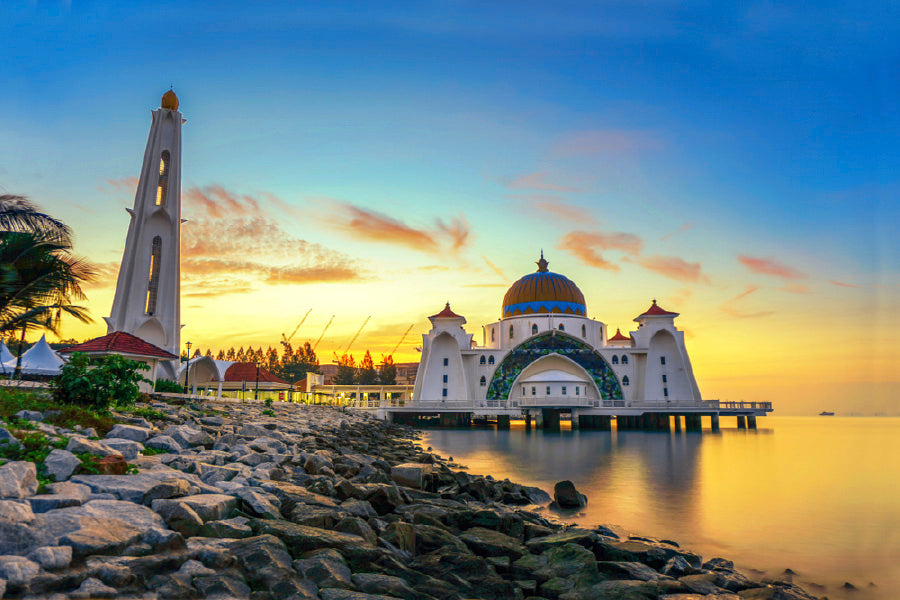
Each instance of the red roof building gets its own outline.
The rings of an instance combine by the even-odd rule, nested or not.
[[[110,334],[89,340],[85,342],[64,348],[57,352],[61,354],[70,354],[76,352],[81,352],[89,354],[108,354],[113,353],[132,356],[151,357],[162,359],[177,359],[177,356],[142,339],[126,332],[117,331]]]
[[[648,316],[668,316],[675,317],[679,315],[678,313],[667,311],[659,306],[658,305],[656,299],[654,299],[650,308],[639,316],[638,318]]]
[[[618,327],[616,333],[612,338],[608,338],[608,342],[630,342],[632,338],[624,336]]]
[[[430,319],[443,318],[463,318],[462,316],[455,313],[451,310],[449,302],[447,302],[445,308],[440,312],[427,318]]]
[[[234,363],[227,368],[224,374],[224,382],[256,382],[258,377],[259,384],[278,384],[283,386],[290,387],[290,384],[260,366],[257,372],[257,367],[255,363]],[[272,387],[271,385],[265,385],[266,389]]]

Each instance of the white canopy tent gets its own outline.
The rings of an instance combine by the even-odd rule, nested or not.
[[[6,345],[4,341],[0,341],[0,373],[11,373],[11,370],[5,366],[5,362],[12,361],[14,366],[16,356],[11,353]]]
[[[22,374],[33,375],[58,375],[65,362],[49,345],[46,340],[44,335],[41,339],[22,355],[21,360]],[[14,356],[9,360],[2,362],[8,373],[15,369],[17,360]]]

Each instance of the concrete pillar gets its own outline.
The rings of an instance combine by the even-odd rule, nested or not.
[[[746,427],[746,417],[744,416],[737,416],[737,428],[740,429],[745,429]]]
[[[539,429],[543,428],[544,418],[543,410],[537,409],[533,416],[534,418],[534,426]]]
[[[677,414],[675,414],[674,416],[673,414],[674,427],[674,431],[679,432],[683,431],[682,430],[682,416]]]
[[[757,425],[756,416],[754,415],[749,415],[747,418],[747,422],[748,428],[753,429],[753,430],[757,429]]]
[[[530,413],[526,412],[524,416],[525,420],[525,428],[526,430],[530,430],[532,425],[532,417]]]
[[[557,409],[542,409],[543,417],[543,428],[546,430],[560,430],[560,411]]]
[[[670,422],[670,414],[659,414],[659,429],[662,431],[667,432],[671,431]]]
[[[579,416],[577,410],[573,409],[572,408],[571,413],[571,430],[578,430],[580,426],[579,420]]]
[[[503,429],[507,430],[510,429],[510,415],[497,415],[497,426],[498,430]]]
[[[713,414],[710,416],[711,426],[711,430],[714,432],[720,432],[719,418],[719,414]]]
[[[702,431],[702,426],[701,415],[690,414],[685,416],[685,425],[687,431],[697,432]]]

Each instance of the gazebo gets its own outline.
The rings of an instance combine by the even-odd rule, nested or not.
[[[128,359],[138,361],[148,365],[150,376],[144,375],[150,381],[149,383],[141,382],[141,392],[151,392],[154,388],[160,363],[179,359],[175,355],[140,338],[125,332],[117,331],[61,350],[59,354],[71,354],[75,352],[81,352],[93,356],[103,356],[113,354],[121,355]]]
[[[21,373],[28,375],[58,375],[65,362],[49,345],[46,341],[45,336],[42,335],[41,339],[21,355]],[[15,370],[17,361],[4,346],[6,353],[12,357],[2,363],[6,372],[11,372]],[[5,355],[1,350],[0,354]]]

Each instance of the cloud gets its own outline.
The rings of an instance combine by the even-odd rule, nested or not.
[[[829,280],[829,284],[830,283],[836,286],[852,288],[859,288],[860,286],[858,285],[842,282],[835,280]]]
[[[744,291],[732,298],[729,302],[732,303],[736,302],[754,293],[760,289],[760,286],[754,285],[748,285]]]
[[[257,199],[249,195],[232,193],[220,185],[214,184],[203,187],[191,187],[184,193],[183,204],[186,208],[190,207],[192,214],[199,208],[207,216],[218,219],[227,216],[259,216],[264,214]],[[189,206],[192,202],[197,206]]]
[[[110,261],[101,263],[92,263],[91,265],[94,269],[96,275],[94,279],[84,285],[84,287],[97,288],[111,287],[115,285],[117,281],[118,272],[120,267],[120,262],[114,262]]]
[[[534,173],[523,174],[504,181],[504,185],[511,189],[525,189],[562,192],[579,192],[579,188],[549,182],[547,179],[550,174],[546,172],[536,172]]]
[[[471,231],[463,214],[446,222],[439,218],[435,220],[434,229],[415,228],[393,217],[372,210],[361,208],[350,203],[332,199],[327,201],[334,213],[328,220],[333,226],[353,234],[354,238],[377,242],[404,246],[427,253],[438,254],[447,249],[453,252],[458,252],[471,243]]]
[[[677,234],[682,233],[688,231],[693,228],[694,225],[691,223],[684,223],[678,228],[660,237],[660,241],[666,241],[671,238]]]
[[[507,278],[501,269],[498,267],[484,255],[482,255],[482,258],[488,267],[502,279],[507,281]]]
[[[586,156],[602,154],[617,155],[647,150],[655,150],[664,147],[654,132],[634,130],[611,130],[588,130],[569,133],[562,136],[553,144],[550,151],[552,156],[556,157],[579,156]]]
[[[630,255],[638,255],[643,249],[643,240],[634,234],[624,233],[616,233],[577,231],[572,231],[562,237],[557,247],[568,251],[587,265],[603,269],[618,271],[620,267],[604,258],[602,253],[611,250],[620,251]]]
[[[802,279],[807,277],[807,275],[791,267],[785,265],[773,259],[752,257],[745,255],[739,255],[738,260],[748,268],[751,272],[779,277],[787,279]]]
[[[139,180],[137,177],[130,176],[116,179],[106,179],[105,183],[115,191],[120,192],[127,192],[133,195],[136,191]]]
[[[789,283],[782,287],[781,289],[788,292],[793,293],[801,294],[805,293],[809,293],[810,290],[808,286],[796,283]]]
[[[731,318],[742,319],[763,318],[774,314],[775,311],[742,312],[737,308],[737,304],[742,300],[758,291],[761,286],[753,285],[748,285],[743,291],[727,301],[719,307],[719,310]]]
[[[693,295],[693,290],[685,287],[677,290],[671,297],[672,304],[675,306],[684,305]]]
[[[709,283],[710,281],[707,275],[702,273],[702,265],[698,262],[688,262],[678,257],[653,255],[653,256],[640,257],[628,259],[627,256],[625,260],[636,263],[650,271],[677,281],[696,283]]]
[[[596,219],[590,213],[586,208],[568,203],[559,196],[547,194],[531,193],[533,194],[510,194],[506,197],[527,201],[531,208],[535,209],[543,213],[569,221],[583,225],[596,223]]]

